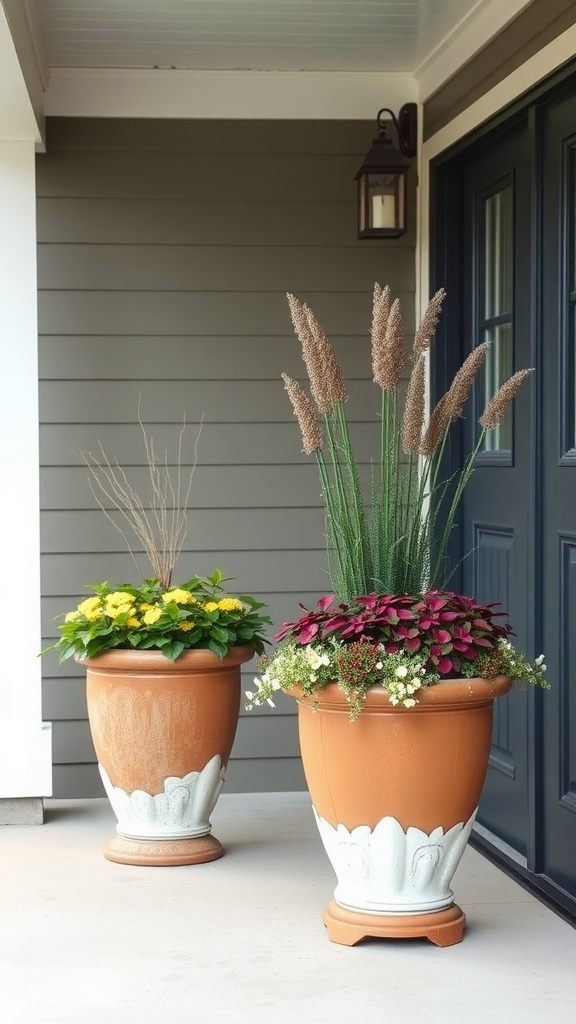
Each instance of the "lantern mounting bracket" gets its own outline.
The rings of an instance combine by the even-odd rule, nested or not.
[[[417,151],[417,103],[406,103],[401,108],[397,117],[391,109],[385,107],[380,109],[377,115],[377,126],[379,134],[385,136],[386,132],[386,122],[381,116],[386,113],[390,115],[397,131],[399,148],[401,153],[408,158],[413,158]]]

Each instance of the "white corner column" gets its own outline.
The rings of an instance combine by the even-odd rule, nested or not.
[[[0,465],[2,469],[2,500],[0,504],[0,533],[3,548],[2,599],[2,660],[0,664],[0,824],[42,822],[42,798],[52,793],[51,724],[42,722],[40,647],[41,643],[40,602],[39,469],[35,160],[35,140],[0,140]]]

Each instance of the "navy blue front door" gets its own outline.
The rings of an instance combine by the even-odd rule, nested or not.
[[[518,105],[508,119],[484,128],[432,169],[432,288],[447,288],[447,318],[437,340],[432,389],[440,395],[455,368],[473,346],[490,339],[492,346],[475,390],[474,405],[462,426],[461,443],[451,453],[454,468],[471,445],[484,403],[510,374],[522,367],[534,367],[536,372],[518,395],[512,411],[480,452],[452,552],[455,563],[469,551],[453,584],[483,601],[499,600],[509,613],[518,645],[533,658],[544,651],[551,691],[516,692],[497,702],[490,767],[478,819],[494,849],[506,843],[520,875],[569,912],[576,914],[576,75],[566,73]]]

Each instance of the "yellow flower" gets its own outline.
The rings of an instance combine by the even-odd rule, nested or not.
[[[181,588],[175,588],[162,594],[162,602],[167,603],[173,601],[178,604],[182,604],[184,605],[194,603],[195,599],[189,592]]]
[[[73,622],[77,620],[80,616],[78,610],[69,612],[65,615],[65,622]]]
[[[120,592],[115,592],[106,596],[105,603],[105,614],[109,617],[114,619],[125,613],[131,613],[134,609],[134,600],[131,594]]]
[[[87,618],[92,621],[100,617],[103,611],[101,603],[99,598],[95,596],[87,599],[80,603],[77,610]]]
[[[139,606],[139,610],[142,612],[149,610],[153,607],[153,605],[148,603],[141,603]]]
[[[235,598],[222,598],[218,603],[218,608],[225,611],[244,610],[242,602]]]
[[[190,631],[196,624],[190,620],[186,620],[181,622],[179,626],[180,630],[185,631]]]
[[[157,622],[162,615],[162,610],[157,607],[152,607],[144,613],[143,620],[146,625],[152,625]]]
[[[211,612],[218,609],[218,603],[213,601],[211,601],[204,604],[204,610],[208,612]]]
[[[127,621],[126,625],[131,628],[137,628],[140,626],[140,622],[138,618],[135,616],[130,616]]]

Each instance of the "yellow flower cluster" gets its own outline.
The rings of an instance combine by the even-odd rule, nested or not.
[[[80,603],[77,610],[80,614],[84,615],[88,620],[93,621],[99,618],[103,611],[103,607],[99,598],[95,596],[87,599]]]
[[[152,606],[145,611],[143,617],[143,621],[145,625],[152,625],[156,623],[163,613],[161,609],[156,606]]]
[[[164,606],[172,602],[182,606],[199,605],[208,613],[218,610],[225,612],[244,611],[244,605],[239,599],[232,597],[224,597],[218,601],[210,600],[201,605],[197,598],[182,588],[174,588],[160,595],[159,603],[137,602],[133,594],[123,591],[115,591],[102,598],[95,596],[86,599],[79,604],[76,610],[66,614],[64,622],[76,622],[83,618],[93,621],[105,616],[119,626],[118,620],[122,618],[122,627],[126,626],[132,629],[137,629],[143,626],[153,626],[164,615]],[[175,627],[184,632],[192,631],[196,624],[191,620],[184,619]]]
[[[168,603],[172,601],[178,604],[185,605],[196,603],[198,603],[196,598],[187,591],[181,588],[173,588],[173,589],[162,594],[162,600],[164,603]]]
[[[236,598],[222,598],[218,603],[218,608],[224,611],[233,611],[237,610],[242,611],[244,610],[244,606],[241,601]]]
[[[112,619],[116,619],[122,615],[127,614],[131,615],[135,611],[134,604],[134,600],[131,594],[125,592],[117,591],[106,596],[105,600],[104,609],[105,614]]]

